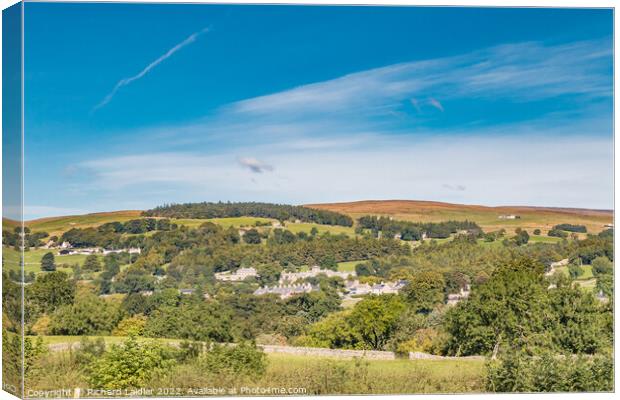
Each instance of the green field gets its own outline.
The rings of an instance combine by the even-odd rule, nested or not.
[[[77,264],[82,265],[87,257],[86,255],[59,255],[57,250],[41,249],[33,249],[24,252],[24,269],[26,274],[32,272],[37,273],[42,272],[40,268],[40,261],[44,254],[51,251],[55,257],[55,262],[59,270],[67,272],[71,271],[70,266]],[[3,247],[3,262],[6,267],[18,269],[19,267],[19,252],[12,248]],[[68,265],[70,267],[59,267],[64,264]],[[103,258],[99,254],[98,257]]]
[[[309,223],[302,223],[286,222],[283,228],[288,230],[294,233],[302,232],[311,233],[312,228],[316,228],[320,234],[318,235],[328,232],[331,234],[335,235],[344,233],[350,236],[355,236],[355,232],[353,227],[349,227],[332,225],[325,225]]]
[[[581,267],[583,271],[581,275],[576,278],[576,280],[588,280],[593,278],[592,266],[590,265],[582,265]],[[570,276],[568,266],[564,266],[556,268],[556,270],[562,273],[566,276]]]
[[[277,220],[267,218],[257,217],[231,217],[229,218],[222,218],[200,219],[173,219],[172,221],[177,224],[186,226],[191,228],[195,228],[201,225],[206,222],[211,222],[221,226],[225,228],[234,227],[238,228],[243,227],[255,226],[256,221],[263,223],[271,223]]]
[[[563,240],[562,238],[545,236],[543,235],[534,235],[530,233],[529,239],[528,243],[550,243],[552,244],[561,242]]]
[[[338,263],[338,271],[343,272],[354,272],[355,270],[355,266],[360,263],[364,262],[366,260],[360,260],[356,261],[352,261],[342,262]]]
[[[186,226],[191,228],[195,228],[206,222],[211,222],[226,228],[233,227],[237,228],[244,227],[253,227],[257,221],[261,223],[273,223],[278,221],[274,219],[255,217],[231,217],[229,218],[195,219],[173,219],[175,223]],[[355,236],[354,228],[350,227],[325,225],[309,223],[297,223],[288,221],[280,228],[288,230],[294,233],[305,232],[309,234],[314,226],[320,234],[327,232],[331,234],[339,234],[343,233],[351,236]],[[269,229],[274,229],[274,226],[262,226],[256,228],[260,230]]]

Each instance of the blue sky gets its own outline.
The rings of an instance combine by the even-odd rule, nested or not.
[[[491,205],[526,205],[613,208],[612,11],[606,10],[256,6],[73,4],[26,3],[25,26],[26,218],[123,209],[145,209],[163,203],[193,201],[264,201],[295,204],[370,199],[415,199]]]

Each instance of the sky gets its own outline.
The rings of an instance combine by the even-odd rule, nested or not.
[[[49,4],[36,2],[25,5],[25,218],[127,209],[145,209],[166,203],[201,201],[260,201],[294,204],[381,199],[431,200],[465,204],[550,206],[613,209],[613,84],[612,11],[603,9],[553,9],[277,6],[110,4]]]

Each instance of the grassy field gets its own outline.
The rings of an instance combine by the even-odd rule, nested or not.
[[[525,207],[490,207],[475,205],[464,205],[425,201],[388,200],[389,201],[363,201],[347,203],[315,204],[309,206],[314,208],[331,210],[347,214],[354,218],[369,214],[391,216],[396,219],[420,222],[436,222],[450,220],[470,220],[476,222],[486,231],[502,229],[513,232],[518,226],[531,232],[535,228],[541,229],[544,235],[553,225],[562,223],[581,224],[587,226],[588,232],[596,233],[605,229],[604,224],[613,223],[613,213],[609,211],[561,208]],[[518,214],[520,219],[511,220],[499,219],[499,215]]]
[[[40,268],[40,261],[44,254],[51,251],[55,257],[55,261],[58,270],[69,272],[71,271],[70,266],[77,264],[82,265],[87,257],[86,255],[59,255],[57,250],[41,249],[31,249],[31,250],[24,252],[24,264],[25,273],[35,272],[36,273],[42,272]],[[3,247],[3,264],[8,268],[19,269],[19,252],[12,248]],[[98,256],[101,260],[103,256],[99,255]],[[67,265],[67,267],[62,267],[62,265]]]
[[[201,219],[173,219],[172,221],[177,224],[186,226],[191,228],[195,228],[206,222],[211,222],[219,225],[225,228],[234,227],[243,227],[254,226],[257,221],[263,223],[271,223],[277,221],[272,219],[257,217],[233,217],[229,218],[223,218]]]
[[[592,266],[590,265],[582,265],[582,270],[584,271],[581,275],[576,278],[578,280],[588,280],[593,278]],[[562,273],[566,276],[570,276],[568,266],[564,266],[556,268],[556,270]]]
[[[309,394],[374,394],[445,393],[475,392],[483,390],[484,374],[484,362],[479,360],[374,360],[360,363],[353,360],[334,360],[300,356],[277,354],[269,354],[269,365],[266,375],[262,380],[262,384],[287,387],[296,382],[300,386],[308,385]]]
[[[343,272],[354,272],[355,270],[355,266],[360,263],[361,263],[367,260],[359,260],[355,261],[351,261],[343,262],[338,263],[338,271]]]

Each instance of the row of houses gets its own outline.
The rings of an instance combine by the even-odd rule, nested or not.
[[[394,282],[383,282],[372,285],[365,283],[360,283],[359,280],[350,280],[345,283],[345,288],[347,293],[345,297],[359,296],[373,294],[377,295],[390,294],[397,294],[406,285],[406,281],[402,280]]]
[[[326,269],[322,269],[318,266],[313,266],[309,271],[297,272],[282,272],[279,282],[282,284],[293,283],[299,280],[302,280],[308,278],[315,277],[322,274],[328,277],[339,277],[346,280],[350,277],[355,277],[356,275],[355,271],[346,272],[342,272]]]
[[[59,256],[74,255],[99,255],[97,254],[103,255],[123,253],[136,254],[141,254],[141,249],[139,248],[112,249],[107,249],[96,247],[92,248],[62,248],[59,252]]]
[[[285,299],[297,294],[308,293],[319,290],[317,286],[314,286],[308,283],[303,284],[291,285],[282,285],[282,284],[272,287],[264,286],[256,290],[253,294],[258,296],[263,295],[270,294],[274,294],[278,295],[281,299]]]

